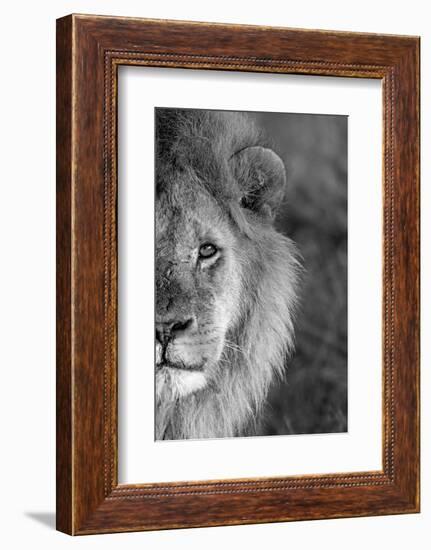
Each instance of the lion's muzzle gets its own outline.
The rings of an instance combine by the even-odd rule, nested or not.
[[[182,356],[178,354],[178,349],[183,344],[187,345],[196,333],[197,325],[196,319],[193,315],[189,317],[175,318],[164,318],[158,317],[156,324],[156,365],[159,367],[166,367],[191,370],[201,370],[202,365],[188,364]]]

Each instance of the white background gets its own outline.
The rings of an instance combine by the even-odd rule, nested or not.
[[[431,332],[431,211],[430,166],[425,153],[431,151],[430,97],[431,35],[427,2],[418,0],[377,2],[369,0],[358,2],[305,0],[290,3],[273,0],[253,4],[248,1],[219,0],[215,2],[159,0],[153,3],[128,0],[29,2],[16,1],[4,4],[2,14],[2,84],[0,92],[1,166],[0,234],[1,246],[0,297],[2,368],[0,407],[1,429],[1,544],[6,548],[26,548],[61,549],[67,547],[92,548],[237,548],[286,547],[348,549],[385,546],[392,549],[429,548],[429,526],[431,522],[430,433],[431,396],[430,381],[431,340],[424,337],[422,349],[422,422],[423,436],[422,515],[351,519],[162,532],[96,536],[74,539],[53,531],[54,494],[54,393],[55,371],[54,335],[55,165],[55,18],[71,12],[96,13],[345,30],[413,34],[422,35],[422,148],[423,152],[422,235],[423,250],[422,273],[422,329],[426,337]]]
[[[119,480],[123,483],[133,483],[292,475],[316,473],[381,470],[382,426],[381,310],[382,246],[382,208],[381,176],[382,172],[382,93],[380,80],[368,80],[204,71],[191,71],[137,67],[121,67],[119,75],[119,402]],[[348,115],[348,144],[349,210],[348,223],[348,301],[349,305],[348,362],[349,395],[348,433],[275,437],[254,437],[199,441],[154,442],[154,346],[153,342],[154,278],[153,188],[154,174],[154,106],[174,107],[213,108],[232,110],[290,112]]]

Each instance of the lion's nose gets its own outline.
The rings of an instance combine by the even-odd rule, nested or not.
[[[194,326],[195,322],[195,318],[189,318],[180,320],[164,321],[156,322],[156,337],[159,342],[165,347],[169,342],[171,340],[178,336],[183,335],[190,331]]]

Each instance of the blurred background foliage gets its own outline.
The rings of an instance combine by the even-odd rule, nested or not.
[[[296,332],[296,352],[288,363],[285,380],[273,386],[270,392],[267,423],[265,433],[269,435],[342,432],[347,430],[347,116],[267,113],[249,113],[267,134],[285,163],[288,181],[285,205],[280,210],[276,224],[279,230],[293,239],[303,259],[304,268]]]

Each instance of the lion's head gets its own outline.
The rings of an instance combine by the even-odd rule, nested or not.
[[[267,146],[248,117],[237,113],[170,109],[157,109],[156,201],[156,438],[222,437],[242,434],[250,424],[254,423],[274,374],[282,370],[286,353],[292,348],[293,336],[292,318],[296,295],[297,263],[293,244],[272,227],[276,208],[284,196],[286,179],[284,166],[279,156]]]

